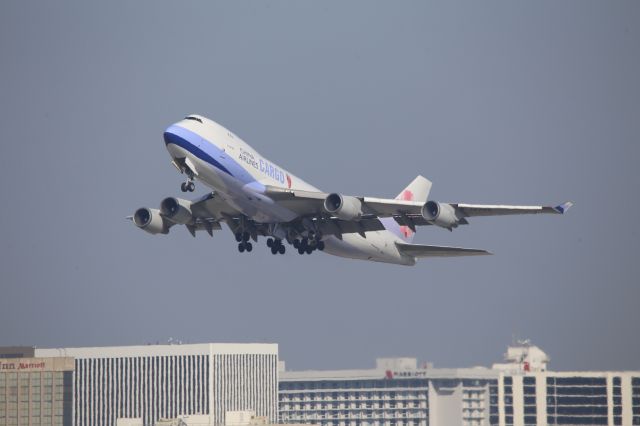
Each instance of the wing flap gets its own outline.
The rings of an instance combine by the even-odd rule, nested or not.
[[[490,255],[493,253],[480,249],[453,247],[445,246],[425,245],[401,243],[396,242],[396,245],[402,254],[419,258],[430,257],[456,257],[465,256]]]
[[[409,215],[421,215],[421,210],[424,204],[424,202],[393,199],[387,199],[368,197],[363,197],[362,200],[367,213],[374,214],[379,217],[387,217],[404,214]]]
[[[325,235],[334,235],[340,238],[342,234],[355,233],[363,235],[367,232],[386,230],[386,229],[382,223],[376,218],[369,218],[358,221],[346,221],[334,218],[320,220],[317,224],[318,230]]]
[[[191,206],[194,217],[204,219],[213,219],[217,221],[221,220],[230,215],[237,215],[239,212],[222,198],[218,193],[212,192],[194,201]]]

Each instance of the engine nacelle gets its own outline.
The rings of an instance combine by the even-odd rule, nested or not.
[[[451,229],[457,227],[459,223],[459,219],[456,214],[455,209],[452,205],[445,203],[440,203],[433,201],[427,201],[423,207],[421,213],[425,220],[433,224],[444,228]]]
[[[161,215],[159,210],[155,209],[144,208],[137,209],[133,216],[133,221],[136,226],[145,231],[151,234],[163,233],[164,234],[168,233],[168,227],[164,219]]]
[[[192,221],[191,201],[172,197],[163,199],[160,205],[160,213],[173,222],[180,224],[185,224]]]
[[[359,220],[363,213],[362,210],[362,203],[358,198],[350,196],[346,196],[336,193],[332,193],[325,198],[324,205],[324,209],[329,213],[343,220]]]

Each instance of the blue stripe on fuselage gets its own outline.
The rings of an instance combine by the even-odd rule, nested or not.
[[[231,153],[227,153],[216,145],[197,134],[187,129],[174,125],[168,128],[164,134],[165,144],[174,144],[181,147],[203,161],[220,170],[244,184],[255,182],[255,178],[239,163],[233,158]]]

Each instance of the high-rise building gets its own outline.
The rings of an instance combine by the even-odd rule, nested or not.
[[[213,424],[224,424],[226,411],[251,410],[275,423],[277,419],[278,344],[230,344],[209,343],[199,344],[45,349],[35,349],[35,355],[43,357],[75,357],[73,424],[79,426],[115,426],[117,418],[142,418],[144,425],[151,425],[161,418],[172,418],[188,415],[209,415]]]
[[[417,360],[409,358],[378,360],[376,368],[365,370],[311,371],[280,371],[280,420],[284,423],[314,423],[326,426],[475,426],[620,425],[627,426],[640,425],[640,371],[628,372],[553,372],[547,370],[548,357],[540,349],[527,342],[509,347],[505,363],[496,364],[491,368],[480,367],[456,369],[438,369],[425,364],[418,367]]]
[[[33,354],[33,348],[23,348],[27,351],[13,351],[11,347],[6,350],[0,349],[0,425],[71,426],[72,422],[72,387],[74,360],[68,357],[47,358],[21,357],[25,355],[29,356]]]

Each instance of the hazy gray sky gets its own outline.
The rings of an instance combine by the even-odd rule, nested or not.
[[[0,210],[0,345],[72,346],[137,344],[177,338],[186,341],[279,342],[281,356],[292,369],[370,367],[378,356],[415,356],[439,366],[486,365],[499,360],[513,335],[530,338],[548,352],[554,369],[640,369],[639,213],[640,209],[640,2],[602,2],[304,2],[52,2],[4,1],[0,6],[0,192],[3,201]],[[175,228],[169,236],[151,237],[123,219],[140,206],[156,207],[164,196],[179,195],[180,176],[171,165],[162,140],[163,129],[190,113],[201,113],[227,126],[264,155],[322,189],[356,195],[392,197],[419,173],[434,181],[431,197],[441,201],[489,203],[557,203],[571,199],[577,204],[565,217],[478,218],[451,233],[441,229],[420,229],[416,242],[485,248],[495,253],[492,257],[424,260],[412,268],[347,260],[321,254],[272,256],[262,243],[250,255],[237,253],[235,241],[226,228],[211,238]]]

